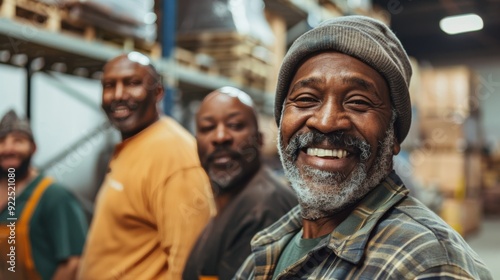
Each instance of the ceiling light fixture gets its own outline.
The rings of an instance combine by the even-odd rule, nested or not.
[[[483,21],[481,17],[476,14],[469,13],[471,14],[467,14],[445,17],[440,22],[440,28],[445,32],[450,35],[468,32],[480,30],[483,28]]]

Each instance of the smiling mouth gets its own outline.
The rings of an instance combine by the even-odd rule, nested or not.
[[[356,159],[355,152],[340,148],[333,149],[310,147],[299,150],[300,152],[297,158],[297,164],[312,167],[312,168],[332,172],[342,172],[347,174],[355,165]]]
[[[20,158],[13,156],[4,156],[6,157],[1,157],[0,160],[1,164],[7,166],[14,166],[19,164],[22,160]]]
[[[347,151],[342,149],[332,149],[312,148],[307,148],[306,154],[310,156],[314,156],[322,158],[336,158],[341,159],[346,157],[351,154]]]
[[[232,161],[233,160],[232,157],[228,156],[218,156],[220,157],[215,157],[212,161],[213,164],[216,165],[223,165],[228,163]]]
[[[111,110],[111,116],[112,114],[113,118],[121,120],[128,118],[131,114],[132,112],[128,107],[124,106],[121,106],[114,108]]]

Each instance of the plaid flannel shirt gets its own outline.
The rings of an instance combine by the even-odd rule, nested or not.
[[[460,235],[429,209],[413,198],[408,196],[408,191],[394,171],[364,198],[350,215],[326,238],[304,257],[278,275],[277,279],[416,279],[492,279],[491,274],[476,254],[463,239]],[[273,225],[255,235],[252,241],[252,252],[233,279],[253,279],[264,280],[271,279],[281,253],[294,235],[301,229],[302,225],[299,206],[295,208]]]

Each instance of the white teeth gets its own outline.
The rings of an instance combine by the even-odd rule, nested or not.
[[[348,153],[347,152],[346,150],[336,149],[331,150],[331,149],[310,148],[309,148],[307,150],[307,154],[311,156],[324,157],[336,157],[340,159],[346,157]]]

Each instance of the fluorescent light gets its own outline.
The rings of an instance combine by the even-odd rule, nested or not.
[[[483,27],[483,21],[481,17],[475,14],[464,14],[462,15],[452,16],[443,18],[440,22],[440,28],[448,34],[455,34],[474,31],[481,30]]]

